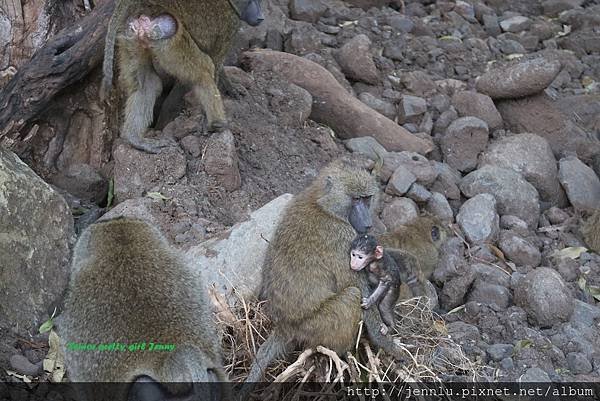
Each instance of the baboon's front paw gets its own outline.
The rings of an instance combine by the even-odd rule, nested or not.
[[[385,336],[386,335],[388,334],[389,330],[388,326],[385,324],[381,324],[380,329],[380,333]]]

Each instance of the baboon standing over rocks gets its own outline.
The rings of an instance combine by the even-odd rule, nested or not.
[[[264,19],[260,6],[260,0],[119,0],[109,24],[106,40],[103,69],[102,97],[106,97],[112,84],[114,50],[118,32],[123,34],[119,36],[119,54],[120,78],[127,92],[127,99],[122,134],[133,147],[152,153],[158,152],[160,148],[172,144],[171,140],[161,140],[142,137],[152,123],[154,105],[163,88],[161,79],[157,73],[155,66],[176,78],[181,84],[192,87],[193,93],[204,109],[209,131],[219,131],[225,129],[227,124],[223,103],[215,81],[242,19],[251,25],[257,25]]]
[[[274,358],[295,346],[310,347],[321,345],[342,354],[354,347],[359,328],[359,321],[363,319],[370,338],[375,344],[396,356],[400,355],[391,338],[380,334],[381,317],[376,308],[363,311],[361,307],[361,298],[370,294],[366,276],[357,274],[349,268],[350,258],[350,244],[357,233],[365,233],[372,225],[370,209],[378,192],[376,180],[371,174],[344,161],[338,160],[325,168],[310,186],[296,196],[286,211],[269,246],[264,267],[262,292],[261,297],[269,301],[270,314],[275,326],[272,334],[260,348],[251,369],[247,382],[259,381],[267,366]],[[249,391],[252,383],[248,383],[242,391],[243,395]]]
[[[173,387],[172,382],[227,382],[227,377],[222,367],[220,343],[204,283],[198,273],[184,261],[170,246],[158,230],[141,220],[126,218],[119,218],[94,224],[84,231],[77,243],[74,251],[70,284],[64,314],[59,318],[58,328],[65,350],[65,364],[71,382],[132,382],[132,387],[80,386],[82,400],[126,401],[135,393],[134,399],[159,400],[210,399],[230,399],[229,384],[209,386],[194,385]],[[126,348],[113,350],[92,349],[82,350],[77,348],[77,344],[89,344],[96,346],[107,344],[121,344]],[[154,349],[155,344],[169,345],[168,351]],[[140,345],[139,349],[128,349],[131,344]]]

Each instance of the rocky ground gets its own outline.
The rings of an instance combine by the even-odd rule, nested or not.
[[[259,266],[265,242],[288,198],[281,198],[251,216],[252,212],[283,194],[299,192],[329,160],[352,152],[385,162],[381,171],[382,199],[378,209],[377,230],[392,230],[426,211],[453,225],[457,236],[447,242],[431,279],[438,292],[449,334],[471,360],[493,368],[496,379],[534,381],[597,381],[600,377],[600,256],[584,243],[580,229],[580,219],[600,207],[600,5],[597,1],[569,0],[404,1],[404,5],[378,0],[284,0],[267,2],[267,20],[257,29],[244,27],[227,71],[240,96],[225,99],[232,131],[210,135],[203,132],[200,109],[186,98],[183,112],[156,134],[174,136],[180,144],[155,155],[141,153],[120,142],[97,123],[104,117],[86,111],[70,128],[56,124],[56,110],[49,112],[29,151],[19,155],[43,178],[55,186],[44,190],[44,196],[58,206],[35,212],[17,210],[22,198],[33,190],[26,185],[0,206],[16,216],[28,212],[32,222],[47,221],[44,231],[56,233],[51,264],[29,259],[19,247],[11,256],[9,273],[43,292],[38,298],[0,292],[0,305],[9,305],[4,313],[11,324],[0,328],[4,340],[0,359],[7,370],[9,357],[20,353],[36,364],[41,359],[32,344],[43,344],[44,337],[35,336],[35,326],[45,320],[51,304],[61,296],[68,273],[64,260],[73,241],[73,224],[67,222],[55,189],[62,192],[75,216],[74,226],[77,231],[103,213],[108,192],[115,197],[112,213],[139,214],[157,223],[174,244],[202,263],[215,263],[238,278],[227,284],[212,273],[224,292],[239,284],[251,296],[260,282]],[[285,51],[320,65],[334,77],[317,88],[284,72],[259,66],[261,54],[238,58],[249,46]],[[331,90],[342,107],[355,107],[358,116],[387,124],[392,121],[399,134],[390,138],[378,124],[349,139],[338,114],[325,115],[321,91]],[[16,185],[24,167],[0,153],[0,176],[6,175]],[[408,151],[400,137],[405,131],[432,147],[426,155]],[[53,269],[52,279],[15,268],[23,259],[30,268]],[[72,104],[79,95],[67,92],[57,101]],[[87,90],[96,90],[97,75],[85,83]],[[0,220],[8,226],[18,220],[6,214]]]

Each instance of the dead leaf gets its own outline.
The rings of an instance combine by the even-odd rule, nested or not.
[[[552,256],[563,258],[568,257],[566,258],[577,259],[582,254],[580,253],[586,252],[588,249],[584,247],[569,247],[553,252]]]
[[[218,320],[230,326],[234,326],[234,327],[238,324],[238,320],[233,313],[230,308],[224,295],[219,292],[213,285],[209,289],[209,297],[214,307],[216,315]]]
[[[146,196],[154,200],[162,200],[166,201],[167,200],[171,200],[172,198],[164,196],[159,192],[149,192],[145,194],[147,195]]]
[[[65,374],[64,365],[64,354],[60,345],[60,338],[54,331],[50,331],[49,338],[49,351],[46,357],[43,361],[43,365],[44,371],[51,373],[51,381],[57,383],[61,382]]]

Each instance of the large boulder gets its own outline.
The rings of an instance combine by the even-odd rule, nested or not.
[[[566,195],[559,182],[557,163],[551,148],[547,140],[535,134],[521,134],[501,139],[492,143],[482,157],[479,163],[480,166],[488,164],[510,169],[519,173],[536,188],[542,200],[559,207],[567,207]]]
[[[72,215],[64,199],[39,177],[12,152],[0,148],[0,320],[9,322],[12,326],[27,330],[32,330],[47,317],[45,314],[53,303],[61,297],[68,283],[70,248],[74,241],[74,228]]]
[[[577,209],[585,211],[592,212],[600,208],[600,180],[594,171],[582,162],[576,157],[571,156],[560,159],[558,178],[565,189],[568,197],[573,206]]]
[[[469,174],[462,179],[460,186],[461,191],[469,198],[473,197],[478,194],[487,193],[493,195],[497,203],[497,209],[500,215],[513,215],[517,216],[527,223],[529,227],[537,227],[540,210],[539,200],[539,196],[536,189],[519,174],[512,170],[489,165],[487,165]]]
[[[188,250],[185,255],[203,272],[206,282],[209,287],[214,284],[217,291],[225,295],[232,305],[237,298],[232,297],[232,290],[235,289],[237,295],[245,298],[258,296],[262,280],[262,268],[269,243],[274,234],[283,212],[294,196],[288,194],[284,194],[252,213],[249,220],[238,224],[220,236],[209,240]]]

